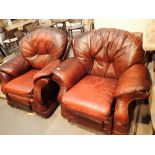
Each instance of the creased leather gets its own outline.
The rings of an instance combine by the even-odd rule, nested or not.
[[[58,96],[59,101],[61,104],[61,110],[62,116],[66,118],[72,122],[81,123],[86,125],[93,126],[97,122],[98,128],[102,128],[103,131],[110,134],[111,132],[116,133],[128,134],[128,122],[129,118],[128,111],[128,106],[130,102],[137,99],[142,99],[149,95],[145,92],[150,88],[151,84],[148,78],[148,74],[144,65],[142,64],[144,59],[144,51],[142,48],[142,41],[141,37],[139,37],[129,32],[122,30],[110,28],[102,28],[97,30],[93,30],[76,37],[73,41],[73,48],[74,56],[73,60],[78,60],[78,64],[77,62],[76,65],[69,60],[71,63],[64,62],[65,66],[58,68],[53,77],[56,82],[61,86],[59,95]],[[85,72],[77,81],[78,70],[81,74],[81,69],[75,69],[75,66],[81,64],[83,65],[83,69]],[[87,77],[94,76],[94,79],[107,79],[110,81],[102,82],[98,83]],[[115,115],[116,120],[113,120],[113,115]],[[117,122],[122,125],[118,126]],[[115,106],[115,100],[116,102],[116,109]],[[97,80],[98,82],[103,80]],[[70,70],[74,69],[74,71]],[[90,122],[87,120],[91,120]]]
[[[96,116],[99,120],[103,120],[104,117],[108,116],[110,112],[113,99],[113,92],[116,86],[117,80],[108,78],[104,78],[90,75],[87,75],[81,80],[77,84],[64,94],[62,101],[64,105],[66,108],[71,110],[76,111],[79,113],[82,113],[88,117],[94,118],[91,117]]]
[[[33,69],[28,72],[14,79],[9,82],[8,83],[5,87],[5,91],[9,93],[21,95],[26,96],[32,94],[33,92],[34,85],[33,80],[33,76],[40,70],[34,69]]]
[[[0,72],[1,85],[1,89],[4,94],[8,93],[5,91],[5,85],[10,81],[13,79],[14,79],[14,77],[6,73],[2,72]]]
[[[51,76],[53,71],[61,62],[61,60],[57,59],[58,60],[53,60],[52,62],[47,65],[33,76],[33,80],[35,83],[38,79],[42,78],[46,78]]]
[[[144,52],[142,48],[142,42],[141,38],[136,36],[133,34],[126,31],[112,28],[101,28],[101,29],[90,31],[86,33],[83,34],[75,39],[74,38],[73,50],[76,58],[84,65],[86,69],[88,74],[99,76],[112,78],[116,78],[117,79],[127,68],[136,63],[139,63],[143,61],[144,56]]]
[[[151,86],[151,82],[147,79],[147,73],[148,75],[146,68],[143,64],[136,64],[132,66],[123,73],[122,74],[119,78],[118,81],[117,86],[114,93],[114,96],[117,97],[127,94],[129,94],[140,91],[144,91],[149,90]]]
[[[23,37],[19,44],[20,50],[23,56],[29,61],[33,68],[41,69],[48,64],[53,60],[61,58],[67,46],[68,41],[67,39],[67,35],[62,31],[58,29],[52,28],[40,28],[36,30]]]
[[[54,69],[53,74],[58,77],[67,88],[68,89],[70,88],[78,82],[86,73],[84,66],[77,60],[73,58],[69,58],[71,59],[68,59],[61,63],[59,66]]]
[[[18,56],[17,56],[6,62],[2,65],[0,67],[0,71],[8,74],[14,77],[17,77],[25,73],[29,70],[30,70],[31,66],[29,62],[21,55],[20,55]]]
[[[31,112],[31,111],[35,111],[39,115],[45,118],[49,117],[54,111],[58,105],[57,98],[56,100],[59,89],[58,84],[52,81],[52,72],[55,67],[61,63],[61,59],[65,59],[67,55],[67,51],[69,50],[70,44],[68,45],[68,49],[66,50],[67,45],[68,41],[67,36],[63,31],[53,28],[40,28],[25,36],[20,42],[20,50],[21,54],[5,63],[0,67],[1,88],[6,95],[8,103],[12,106]]]

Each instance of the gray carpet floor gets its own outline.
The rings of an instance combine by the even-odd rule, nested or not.
[[[78,125],[69,123],[68,121],[61,116],[60,111],[60,106],[59,106],[50,118],[46,119],[42,118],[34,113],[29,113],[22,110],[17,109],[12,107],[8,105],[6,99],[1,99],[0,97],[0,134],[11,135],[40,135],[44,134],[59,135],[86,135],[103,134]]]

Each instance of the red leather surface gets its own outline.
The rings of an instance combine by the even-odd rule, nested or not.
[[[23,38],[22,39],[20,42],[20,50],[23,56],[29,61],[33,68],[41,69],[53,60],[60,58],[63,54],[67,46],[67,35],[63,31],[53,28],[40,28],[30,33]]]
[[[37,69],[33,69],[28,72],[19,77],[14,79],[7,84],[5,86],[5,91],[9,93],[21,95],[25,95],[24,96],[32,94],[33,88],[34,88],[33,77],[38,71]]]
[[[142,62],[144,54],[144,52],[142,48],[142,40],[138,37],[133,34],[123,30],[108,28],[101,28],[101,29],[90,31],[81,35],[74,40],[73,49],[75,57],[80,60],[83,65],[84,65],[86,69],[88,74],[105,77],[114,78],[118,78],[121,74],[123,72],[130,66],[136,63]]]
[[[111,106],[113,99],[113,92],[116,86],[117,81],[118,80],[105,78],[89,75],[85,77],[78,83],[67,92],[66,92],[62,98],[62,101],[65,107],[68,109],[82,113],[88,116],[88,117],[92,117],[94,116],[100,118],[102,118],[109,115]]]
[[[21,55],[20,55],[18,56],[17,56],[6,62],[4,64],[0,66],[0,71],[8,74],[14,77],[19,77],[17,76],[21,75],[29,70],[31,66],[29,62]]]
[[[29,105],[30,107],[30,97],[21,96],[10,93],[9,92],[7,97],[11,98],[9,99],[15,102],[17,102],[21,103],[22,101],[22,104]]]
[[[72,87],[74,85],[79,81],[81,80],[81,79],[86,73],[84,66],[79,62],[80,61],[74,58],[70,58],[68,59],[63,62],[57,67],[54,69],[53,74],[56,75],[59,80],[59,82],[58,81],[56,82],[63,84],[68,89]]]
[[[2,72],[0,72],[1,86],[1,91],[5,94],[8,92],[5,92],[5,85],[14,78],[14,77],[6,73]]]
[[[136,64],[132,66],[128,69],[119,77],[116,89],[115,88],[114,96],[118,97],[123,95],[128,94],[134,93],[140,91],[144,91],[149,90],[151,86],[151,82],[147,79],[148,74],[146,68],[143,64]]]
[[[47,65],[33,76],[33,78],[34,82],[39,79],[42,78],[46,78],[51,76],[53,71],[61,62],[59,59],[55,59],[57,60],[54,60],[50,63]]]

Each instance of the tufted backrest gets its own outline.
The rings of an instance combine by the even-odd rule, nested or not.
[[[105,77],[114,78],[118,78],[122,72],[124,72],[126,69],[134,64],[142,62],[144,57],[144,52],[142,48],[142,42],[141,38],[138,37],[133,34],[126,31],[112,28],[101,28],[101,29],[89,31],[76,38],[73,42],[73,49],[75,57],[84,65],[86,70],[88,74]]]
[[[62,57],[66,48],[68,40],[67,41],[67,36],[63,31],[53,28],[40,28],[36,30],[23,37],[19,45],[21,53],[24,57],[24,58],[28,60],[33,68],[41,69],[53,60],[57,59]]]

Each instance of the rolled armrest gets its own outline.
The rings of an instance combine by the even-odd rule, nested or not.
[[[34,75],[33,80],[34,82],[38,80],[38,79],[50,77],[51,76],[53,71],[53,70],[62,62],[58,59],[53,61],[47,65],[42,69]]]
[[[1,85],[1,89],[4,94],[6,93],[5,89],[5,85],[14,78],[14,77],[6,73],[2,72],[0,72]]]
[[[68,59],[63,62],[57,67],[54,69],[53,74],[53,80],[59,83],[59,85],[63,85],[64,86],[68,89],[75,85],[86,73],[86,71],[82,63],[78,60],[74,58],[69,58],[71,59]]]
[[[29,70],[31,67],[30,63],[25,59],[24,58],[22,55],[20,55],[8,61],[0,66],[0,71],[8,74],[9,75],[13,76],[14,77],[19,77],[17,76],[21,75]]]
[[[148,73],[146,67],[142,64],[136,64],[126,70],[119,78],[117,84],[117,86],[114,92],[114,96],[117,97],[124,95],[129,94],[140,91],[144,91],[149,90],[151,86],[151,82],[148,77]]]

